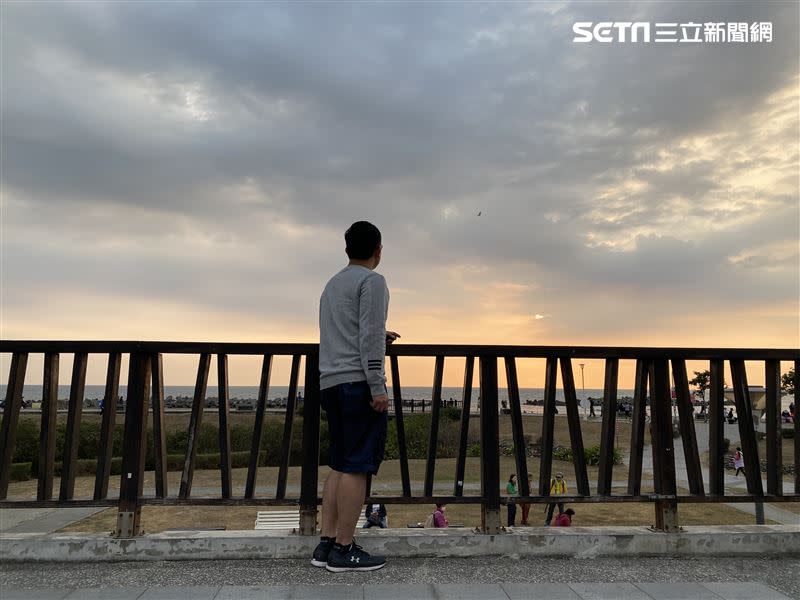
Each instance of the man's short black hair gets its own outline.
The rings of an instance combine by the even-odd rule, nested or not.
[[[361,260],[366,260],[372,257],[375,251],[381,244],[381,234],[377,227],[366,221],[359,221],[352,224],[345,233],[346,253],[350,259]]]

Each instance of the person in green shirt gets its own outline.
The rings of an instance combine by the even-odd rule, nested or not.
[[[515,527],[516,509],[516,504],[510,499],[507,505],[508,509],[508,527]],[[507,494],[513,499],[517,494],[516,475],[511,473],[506,489]]]

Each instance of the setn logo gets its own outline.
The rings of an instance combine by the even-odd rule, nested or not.
[[[609,43],[616,41],[621,42],[650,42],[650,22],[599,22],[595,24],[591,22],[575,22],[573,26],[573,32],[577,35],[573,38],[573,42],[584,43],[595,41]],[[643,34],[643,40],[638,34]]]

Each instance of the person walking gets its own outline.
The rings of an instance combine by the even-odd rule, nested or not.
[[[400,336],[386,329],[389,300],[389,292],[384,276],[374,272],[381,260],[383,246],[380,231],[371,222],[359,221],[350,226],[344,236],[349,264],[328,281],[320,298],[319,314],[320,342],[319,347],[320,405],[326,411],[329,430],[329,464],[331,469],[323,488],[321,540],[313,552],[312,565],[335,572],[376,570],[386,565],[384,556],[372,556],[355,543],[353,536],[366,494],[367,474],[376,475],[383,459],[386,441],[388,399],[384,369],[386,345]]]
[[[562,472],[557,472],[555,478],[551,478],[549,492],[551,496],[562,496],[567,494],[567,485]],[[556,505],[558,506],[560,516],[564,511],[564,506],[563,502],[558,502],[556,503],[549,503],[547,506],[547,514],[545,526],[550,526]]]
[[[522,513],[521,524],[523,526],[528,526],[529,524],[528,520],[530,509],[530,503],[520,503]],[[533,483],[533,478],[532,474],[528,474],[528,484],[529,494],[532,489]]]
[[[508,527],[515,527],[516,509],[516,505],[512,499],[517,496],[516,474],[511,474],[505,490],[510,498],[507,505],[508,513]]]
[[[743,454],[740,447],[737,447],[736,451],[734,454],[734,460],[735,476],[738,477],[740,470],[744,476],[745,473],[744,468],[744,463]]]

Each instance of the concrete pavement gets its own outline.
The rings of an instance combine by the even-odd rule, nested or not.
[[[765,600],[772,598],[800,600],[800,580],[798,576],[799,558],[712,557],[670,558],[669,557],[575,560],[552,558],[513,559],[506,557],[446,558],[391,558],[383,570],[366,573],[333,574],[310,566],[307,560],[241,560],[93,563],[7,563],[0,571],[0,595],[4,600],[23,599],[66,598],[74,589],[87,590],[69,598],[133,599],[202,598],[227,599],[274,598],[358,598],[379,600],[385,598],[463,598],[540,599],[637,598],[644,600],[734,599]]]
[[[71,507],[67,508],[26,508],[0,509],[0,533],[49,533],[57,531],[74,522],[82,520],[107,508],[108,507]]]
[[[656,532],[646,527],[543,527],[517,528],[499,535],[485,535],[465,529],[405,529],[363,530],[357,537],[368,552],[397,557],[485,557],[498,556],[511,558],[556,557],[586,558],[660,556],[702,557],[711,556],[800,556],[800,525],[747,525],[743,526],[688,526],[675,533]],[[3,534],[0,538],[0,560],[5,564],[61,561],[79,564],[86,562],[186,560],[255,559],[300,559],[310,555],[318,540],[314,537],[294,535],[287,530],[251,530],[247,531],[173,531],[144,535],[129,539],[119,539],[103,534]]]
[[[403,584],[349,586],[345,585],[251,586],[221,586],[90,588],[69,589],[61,588],[43,590],[3,589],[3,600],[316,600],[320,599],[331,600],[753,600],[791,600],[791,598],[766,585],[756,582],[728,583],[724,582],[674,583],[645,582],[636,584],[591,582],[563,584],[482,584],[472,585],[450,584],[439,585]]]

